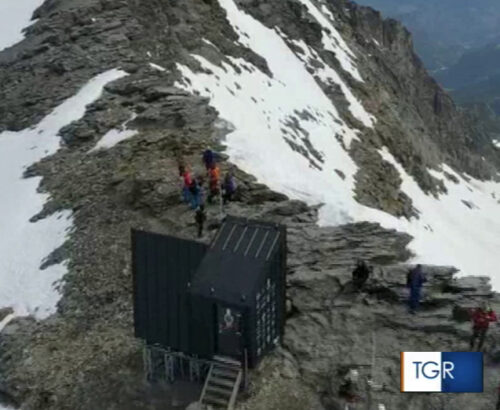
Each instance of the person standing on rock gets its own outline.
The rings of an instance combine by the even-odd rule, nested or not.
[[[357,291],[361,290],[365,283],[368,279],[371,272],[371,268],[367,265],[365,261],[359,259],[356,266],[352,273],[352,279],[354,287]]]
[[[355,369],[350,369],[344,377],[342,383],[339,388],[339,396],[344,399],[346,404],[345,409],[350,410],[355,408],[356,403],[360,401],[359,371]]]
[[[214,163],[208,172],[209,174],[209,191],[208,202],[211,203],[213,202],[213,198],[219,196],[220,192],[220,181],[219,183],[220,175],[220,171],[218,166]]]
[[[421,291],[423,285],[427,280],[425,275],[420,264],[419,264],[408,272],[407,279],[407,286],[410,290],[409,303],[409,310],[411,314],[415,314],[420,305]]]
[[[192,183],[192,179],[191,174],[189,170],[185,165],[181,164],[179,166],[179,176],[181,177],[182,181],[182,197],[184,202],[189,203],[191,200],[190,187]]]
[[[207,218],[205,210],[203,204],[200,204],[195,213],[195,220],[198,230],[198,238],[201,238],[203,235],[203,230],[205,222]]]
[[[470,349],[473,350],[475,345],[476,340],[478,340],[477,350],[481,351],[491,322],[497,322],[497,317],[494,311],[488,305],[486,302],[483,302],[479,308],[470,311],[470,316],[473,323],[472,335],[470,341]]]
[[[191,209],[195,210],[199,207],[202,202],[202,188],[199,184],[197,180],[193,178],[191,182],[189,192],[190,190],[190,196]]]
[[[231,201],[236,190],[236,185],[233,172],[232,171],[228,171],[225,176],[224,179],[222,186],[223,194],[223,203],[225,204],[230,201]]]
[[[213,151],[208,147],[207,148],[203,153],[202,160],[205,166],[207,171],[208,171],[212,168],[215,163],[215,156]]]

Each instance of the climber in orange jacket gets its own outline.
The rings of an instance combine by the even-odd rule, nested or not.
[[[208,202],[211,203],[213,202],[213,198],[219,195],[220,191],[220,181],[219,183],[220,176],[220,172],[219,168],[216,163],[213,163],[211,167],[210,167],[208,171],[209,185],[209,191]]]

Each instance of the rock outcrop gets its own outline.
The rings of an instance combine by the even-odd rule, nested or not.
[[[467,351],[470,334],[470,324],[464,321],[465,308],[475,307],[481,298],[490,301],[497,310],[500,306],[500,299],[492,293],[480,278],[453,279],[454,268],[424,267],[430,280],[425,288],[422,309],[417,316],[409,315],[405,305],[407,297],[405,283],[407,266],[397,265],[377,268],[363,291],[359,294],[352,289],[348,270],[332,269],[305,271],[291,276],[289,294],[293,302],[292,314],[287,323],[284,348],[268,358],[255,375],[250,399],[240,407],[246,409],[267,409],[278,394],[282,401],[271,408],[277,409],[298,408],[297,403],[309,402],[311,407],[304,408],[343,409],[345,404],[339,397],[339,387],[348,369],[357,369],[361,375],[360,406],[375,406],[380,403],[391,409],[485,409],[496,400],[496,382],[500,373],[495,365],[499,346],[496,341],[500,332],[496,326],[491,329],[486,348],[485,391],[484,395],[408,395],[399,392],[399,351]],[[372,379],[379,388],[371,390],[366,381]]]

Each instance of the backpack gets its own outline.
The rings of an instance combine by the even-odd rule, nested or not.
[[[225,190],[229,192],[234,193],[236,189],[236,186],[234,178],[232,175],[227,175],[224,181],[224,186]]]

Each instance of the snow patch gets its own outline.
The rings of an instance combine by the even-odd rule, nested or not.
[[[325,4],[324,3],[321,7],[321,11],[332,21],[334,21],[334,17],[333,15]]]
[[[1,321],[0,322],[0,334],[1,332],[7,324],[15,318],[15,314],[13,313],[12,313],[8,315]],[[0,410],[2,409],[1,404],[0,406]]]
[[[15,316],[33,315],[40,320],[55,312],[60,295],[55,286],[67,271],[65,263],[50,266],[43,270],[39,268],[48,255],[63,244],[72,225],[72,216],[70,211],[61,211],[36,222],[30,222],[31,218],[40,212],[48,198],[47,194],[37,192],[41,178],[35,177],[24,179],[23,174],[27,167],[58,150],[60,143],[58,132],[64,126],[82,117],[85,112],[85,107],[99,97],[105,84],[124,76],[125,72],[118,70],[110,70],[93,78],[74,96],[65,101],[44,118],[37,126],[17,132],[0,132],[0,185],[2,189],[2,198],[0,202],[0,225],[4,234],[0,236],[0,307],[13,307]]]
[[[495,147],[500,148],[500,140],[493,140],[493,143]]]
[[[15,1],[9,0],[0,0],[0,51],[16,44],[24,39],[23,29],[30,25],[31,20],[33,13],[45,0],[19,0]]]
[[[202,41],[208,45],[209,45],[214,48],[220,51],[219,47],[217,46],[213,43],[207,39],[205,38],[203,38]]]
[[[325,63],[317,53],[302,40],[296,40],[290,39],[288,40],[303,51],[304,56],[298,54],[299,58],[304,61],[310,70],[313,70],[321,81],[326,84],[335,84],[339,85],[349,104],[349,109],[353,116],[362,122],[367,127],[373,127],[376,120],[375,117],[367,112],[360,101],[355,97],[350,89],[341,78],[335,70]],[[321,67],[311,64],[312,60],[320,63]]]
[[[94,152],[98,150],[104,149],[108,149],[113,147],[120,142],[133,137],[139,132],[136,130],[127,129],[127,124],[135,119],[137,115],[135,113],[129,120],[123,123],[119,129],[113,129],[107,132],[89,152]]]
[[[167,71],[167,69],[161,66],[154,63],[149,63],[150,67],[158,71],[165,72]]]
[[[322,40],[324,48],[329,51],[333,52],[344,70],[350,74],[355,79],[361,82],[364,82],[354,62],[355,56],[353,52],[349,48],[331,21],[326,16],[333,20],[331,13],[325,16],[324,11],[327,7],[323,5],[323,13],[314,5],[312,0],[298,0],[306,7],[308,11],[323,28],[322,33]]]
[[[394,165],[400,174],[403,181],[401,189],[412,199],[414,207],[420,212],[419,219],[406,220],[402,219],[390,227],[408,232],[415,238],[409,246],[417,255],[416,262],[455,266],[461,270],[460,275],[488,275],[492,280],[492,284],[495,289],[500,289],[500,275],[498,275],[498,251],[500,247],[500,205],[498,201],[500,197],[500,183],[478,181],[471,177],[467,180],[444,163],[441,167],[441,171],[428,170],[433,176],[443,181],[448,191],[437,199],[424,193],[415,181],[394,158],[385,147],[380,153],[386,161]],[[454,176],[459,180],[458,185],[446,178],[445,172]]]

